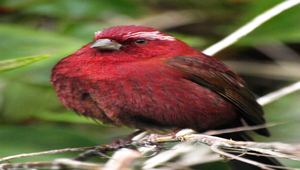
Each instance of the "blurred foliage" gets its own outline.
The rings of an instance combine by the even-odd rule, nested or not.
[[[298,4],[298,6],[292,8],[276,16],[268,21],[257,29],[251,33],[245,38],[240,41],[239,44],[251,45],[255,44],[256,46],[271,43],[275,41],[281,41],[291,43],[299,43],[300,36],[299,32],[300,28],[300,23],[295,22],[300,18],[299,8],[300,8]],[[270,1],[262,1],[259,3],[254,3],[245,11],[245,15],[243,19],[237,21],[242,21],[243,23],[252,19],[258,14],[263,12],[267,10],[271,7],[279,4],[283,0],[274,0]]]
[[[45,56],[39,56],[27,57],[15,59],[7,60],[0,61],[0,73],[11,70],[16,69],[20,67],[22,67],[32,63],[49,57],[48,55],[43,55]]]
[[[106,0],[91,0],[87,1],[77,0],[68,1],[54,0],[1,0],[0,5],[0,60],[11,60],[26,56],[38,56],[51,55],[52,57],[39,61],[28,66],[0,74],[0,157],[26,152],[30,152],[72,147],[90,146],[107,143],[112,140],[124,137],[133,130],[125,128],[117,128],[109,126],[99,125],[92,120],[81,117],[65,109],[56,97],[54,89],[49,82],[52,67],[62,58],[72,53],[93,39],[94,32],[111,26],[120,25],[140,24],[157,28],[167,32],[186,42],[196,48],[203,49],[214,43],[240,27],[264,11],[283,1],[281,0],[264,1],[256,0],[213,0],[209,1],[189,0],[153,0],[149,1],[137,0],[120,0],[116,1]],[[254,31],[234,45],[216,55],[217,58],[224,60],[234,60],[240,62],[239,66],[243,66],[243,61],[266,62],[278,65],[282,61],[290,63],[299,63],[300,43],[300,22],[298,22],[300,6],[298,5],[275,17]],[[260,140],[279,141],[295,143],[299,141],[299,134],[293,129],[299,129],[299,124],[297,118],[300,112],[297,100],[300,101],[299,91],[281,99],[265,107],[267,122],[280,122],[285,121],[290,123],[271,128],[274,137],[268,139],[256,137]],[[292,79],[284,79],[278,78],[274,69],[274,74],[266,78],[256,74],[242,74],[252,90],[259,95],[263,95],[296,81],[299,77]],[[260,49],[277,45],[279,41],[282,45],[278,49],[288,49],[299,55],[293,58],[284,53],[278,58],[263,52]],[[57,155],[47,155],[40,159],[49,160],[58,157],[72,157],[73,153]],[[212,168],[211,164],[206,164],[205,168]],[[289,162],[290,167],[296,162]],[[222,170],[227,166],[222,163]],[[261,72],[265,72],[265,68],[261,68]],[[33,160],[40,161],[39,157]]]

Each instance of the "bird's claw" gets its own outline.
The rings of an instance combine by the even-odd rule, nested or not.
[[[123,139],[115,140],[111,142],[109,146],[111,149],[115,149],[116,150],[120,148],[124,148],[128,147],[131,143],[132,142],[131,138],[130,140],[128,140],[124,138]]]
[[[154,148],[158,150],[156,151],[159,151],[166,148],[165,147],[163,144],[163,143],[157,141],[156,138],[163,137],[167,136],[167,135],[151,134],[150,134],[139,140],[137,142],[138,145],[151,146],[155,146],[153,145],[157,146]]]

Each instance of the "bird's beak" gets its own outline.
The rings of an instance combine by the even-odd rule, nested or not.
[[[99,39],[93,43],[90,47],[93,48],[95,48],[99,50],[119,50],[122,45],[113,40],[107,39]]]

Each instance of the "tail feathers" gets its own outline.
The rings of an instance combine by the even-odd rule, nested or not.
[[[245,155],[241,156],[244,158],[258,162],[269,165],[281,166],[283,165],[274,158],[261,156],[257,156],[245,154]],[[262,170],[262,169],[256,166],[243,162],[236,160],[230,160],[229,162],[228,160],[228,165],[234,170]],[[221,137],[234,140],[237,141],[253,141],[253,139],[245,133],[241,132],[237,133],[235,133],[219,135]],[[230,153],[236,155],[242,155],[239,153]],[[275,169],[277,170],[277,168],[273,168]],[[255,153],[254,151],[253,153]]]

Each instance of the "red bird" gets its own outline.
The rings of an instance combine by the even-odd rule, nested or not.
[[[94,41],[84,46],[79,50],[58,62],[52,71],[51,82],[55,88],[59,98],[66,107],[73,110],[77,113],[100,120],[104,123],[120,126],[125,125],[142,131],[190,128],[198,132],[243,126],[241,118],[249,125],[260,125],[265,123],[262,109],[250,91],[246,88],[245,83],[235,72],[217,60],[189,46],[185,43],[169,35],[150,27],[138,26],[119,26],[106,29],[96,32]],[[235,140],[251,140],[244,132],[223,135],[223,137],[231,138]],[[260,169],[254,166],[236,161],[231,161],[233,169]],[[277,161],[271,158],[248,156],[252,159],[265,163],[276,165],[280,165]],[[260,135],[269,136],[269,132],[264,128],[255,131]]]

